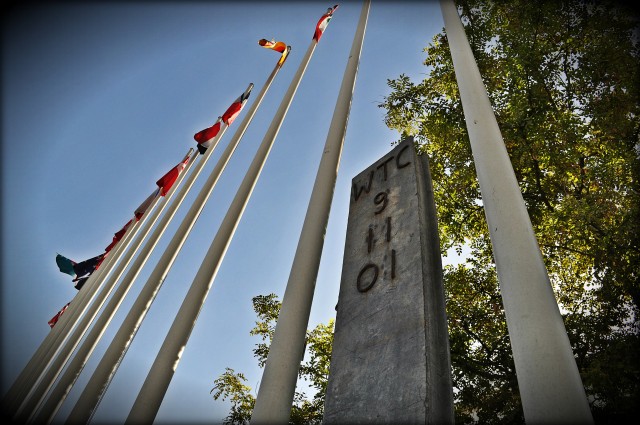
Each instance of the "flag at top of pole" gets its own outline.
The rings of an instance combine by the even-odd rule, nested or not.
[[[260,46],[282,53],[281,57],[277,64],[279,66],[283,65],[292,47],[286,45],[286,43],[279,41],[274,41],[273,39],[270,41],[265,39],[261,39],[257,42]]]
[[[190,151],[185,157],[182,162],[175,166],[157,181],[156,183],[160,190],[160,195],[165,196],[171,188],[177,179],[180,173],[184,170],[188,163],[190,158]]]
[[[219,117],[214,125],[200,131],[194,135],[194,139],[198,143],[197,147],[200,153],[204,154],[221,129],[222,122],[228,126],[232,124],[235,119],[239,114],[245,105],[254,86],[251,82],[243,94],[234,101],[224,113],[221,117]]]
[[[252,89],[254,85],[251,83],[245,92],[240,96],[236,100],[225,112],[222,116],[222,120],[226,125],[231,125],[238,115],[244,106],[250,95]]]
[[[56,259],[56,263],[60,271],[60,272],[71,275],[74,279],[76,276],[76,272],[75,274],[74,266],[76,262],[65,257],[60,254],[57,254]]]
[[[272,39],[271,41],[264,39],[260,39],[258,43],[262,47],[274,50],[280,53],[284,53],[286,49],[287,48],[286,43],[280,41],[276,41]]]
[[[50,328],[53,328],[54,326],[58,321],[60,317],[64,312],[67,308],[69,306],[70,302],[68,302],[63,308],[59,310],[59,312],[48,321],[48,326],[49,324]]]
[[[139,221],[143,216],[156,198],[160,192],[162,190],[159,188],[155,190],[154,190],[152,194],[148,196],[138,208],[134,211],[134,216],[135,214],[136,221]]]
[[[219,116],[216,122],[213,126],[204,129],[200,131],[194,135],[194,139],[198,142],[198,150],[202,155],[210,145],[213,140],[219,132],[221,127],[222,120]]]
[[[321,37],[328,25],[331,19],[333,14],[338,7],[337,3],[332,8],[328,8],[326,13],[321,17],[316,26],[313,38],[317,42],[319,42]]]
[[[175,318],[125,422],[126,425],[137,424],[149,424],[153,422],[196,322],[200,311],[205,302],[216,275],[246,207],[289,108],[317,45],[317,40],[314,36],[287,90],[243,180],[215,236]],[[84,423],[84,417],[78,415],[79,421],[67,421],[71,423]],[[319,25],[322,31],[327,25]],[[278,63],[274,71],[279,69]],[[94,387],[100,387],[98,382]],[[91,386],[90,381],[86,388]],[[335,11],[335,7],[329,10]],[[86,391],[81,397],[85,397]]]

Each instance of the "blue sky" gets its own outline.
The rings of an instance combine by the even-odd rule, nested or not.
[[[212,124],[251,82],[256,86],[247,108],[265,82],[279,55],[257,45],[260,38],[281,40],[292,46],[291,55],[278,75],[176,261],[94,417],[94,423],[124,421],[201,261],[311,40],[317,19],[334,3],[313,1],[269,2],[80,2],[25,5],[3,15],[2,101],[2,391],[3,395],[49,331],[47,321],[77,294],[70,277],[57,271],[55,253],[80,261],[103,252],[114,234],[132,217],[134,209],[152,192],[156,181],[195,145],[192,134]],[[251,351],[259,339],[248,334],[255,321],[250,298],[274,292],[282,297],[362,5],[360,1],[345,1],[340,5],[315,51],[221,267],[156,419],[156,423],[219,422],[228,413],[228,402],[214,401],[208,391],[227,366],[246,374],[250,386],[257,389],[261,375]],[[389,151],[400,134],[385,127],[380,103],[390,91],[386,81],[405,73],[415,81],[427,74],[422,49],[444,28],[438,1],[391,2],[373,0],[310,320],[310,327],[334,317],[339,287],[351,178]],[[170,238],[164,235],[56,418],[63,421]],[[192,202],[235,129],[232,124],[184,203]],[[183,205],[166,234],[174,232],[188,208]]]

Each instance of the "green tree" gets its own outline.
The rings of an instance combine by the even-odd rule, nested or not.
[[[305,380],[315,392],[312,398],[308,399],[304,393],[295,392],[289,424],[321,424],[324,407],[324,398],[327,386],[329,369],[329,363],[332,347],[334,322],[332,318],[327,324],[319,324],[311,330],[307,330],[305,360],[300,366],[299,377]],[[246,379],[244,375],[230,368],[226,368],[225,372],[214,381],[214,386],[211,391],[215,400],[220,399],[231,401],[231,411],[225,419],[223,424],[248,424],[255,404],[255,398],[250,387],[246,385]],[[280,309],[281,303],[275,294],[255,296],[252,300],[254,310],[258,318],[254,328],[250,331],[250,335],[261,337],[262,342],[258,343],[253,351],[260,367],[264,367]]]
[[[623,423],[638,416],[640,339],[637,318],[640,311],[640,63],[638,15],[621,4],[602,1],[489,1],[461,0],[456,3],[494,110],[555,291],[596,423]],[[387,82],[392,91],[380,106],[386,109],[386,124],[404,135],[414,135],[421,149],[430,156],[442,251],[469,247],[471,252],[465,263],[445,269],[445,279],[457,423],[523,423],[516,376],[482,203],[447,39],[445,33],[437,35],[425,50],[429,73],[423,81],[413,82],[404,74]]]

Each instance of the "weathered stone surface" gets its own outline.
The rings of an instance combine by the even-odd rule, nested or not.
[[[378,423],[404,424],[409,423],[432,424],[453,423],[453,409],[448,338],[442,282],[442,269],[432,188],[426,155],[416,156],[413,139],[409,138],[353,179],[349,216],[329,381],[325,404],[324,424]]]

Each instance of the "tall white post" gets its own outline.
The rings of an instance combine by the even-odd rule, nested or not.
[[[116,268],[105,281],[100,292],[96,297],[94,301],[87,309],[65,342],[61,346],[56,356],[52,360],[49,366],[42,376],[39,382],[33,389],[28,398],[24,402],[20,409],[20,412],[17,418],[20,422],[25,422],[34,415],[38,407],[57,378],[102,306],[138,248],[146,233],[143,232],[142,236],[137,239],[124,255]],[[158,193],[150,208],[155,207],[160,197]],[[143,216],[142,221],[148,217]]]
[[[459,89],[491,239],[512,348],[525,419],[529,423],[572,423],[589,424],[593,421],[583,386],[564,325],[523,199],[491,105],[453,0],[441,0],[441,7]]]
[[[75,328],[66,341],[60,347],[57,355],[53,359],[37,385],[33,388],[28,398],[23,402],[17,419],[21,421],[32,420],[39,406],[43,401],[45,396],[60,374],[62,370],[100,310],[129,264],[165,206],[166,202],[159,207],[155,208],[162,197],[158,189],[151,204],[147,206],[145,213],[140,220],[136,220],[136,240],[123,256],[117,266],[101,286],[102,290],[98,295],[79,320]],[[173,186],[172,190],[179,185],[185,173],[183,172]],[[129,239],[133,242],[134,236]],[[140,228],[142,232],[138,235]],[[189,154],[194,150],[190,149]],[[171,196],[168,193],[167,198]]]
[[[191,155],[187,165],[169,191],[164,197],[163,203],[152,212],[149,216],[134,247],[123,260],[127,265],[132,259],[133,253],[137,252],[142,243],[146,242],[120,284],[112,295],[104,309],[94,324],[45,402],[36,417],[36,409],[32,409],[30,420],[35,423],[46,423],[51,421],[67,396],[106,329],[132,285],[139,272],[155,246],[163,230],[168,226],[173,214],[166,214],[151,238],[147,240],[147,236],[166,207],[172,200],[173,196],[192,167],[199,154],[196,150]],[[66,355],[65,362],[58,366],[58,373],[50,382],[50,388],[88,329],[91,323],[115,286],[122,273],[112,275],[109,281],[99,296],[95,303],[99,303],[98,309],[93,311],[91,317],[87,314],[72,336]],[[43,401],[44,393],[39,401]]]
[[[323,152],[289,277],[258,393],[251,420],[251,424],[288,424],[300,365],[304,355],[306,333],[324,241],[348,120],[365,33],[370,6],[370,0],[364,0],[361,12]]]
[[[313,39],[302,61],[250,166],[234,198],[178,312],[137,397],[127,419],[125,424],[151,424],[156,415],[193,328],[224,256],[256,183],[297,89],[317,44]]]
[[[264,88],[262,93],[252,107],[251,111],[244,119],[233,138],[225,150],[185,216],[149,277],[110,344],[104,354],[67,420],[67,424],[86,423],[90,420],[99,404],[145,317],[175,260],[206,203],[220,175],[238,144],[266,91]],[[219,140],[223,133],[229,127],[223,124],[222,131],[215,137]],[[206,150],[205,156],[210,154],[211,147]]]
[[[222,128],[214,139],[211,145],[194,167],[193,171],[187,176],[184,186],[180,187],[175,199],[150,237],[143,249],[144,255],[138,256],[134,265],[126,277],[124,282],[123,290],[118,293],[118,297],[124,297],[158,242],[192,187],[200,173],[206,164],[217,144],[226,131],[227,126],[223,124]],[[95,379],[96,371],[84,390],[71,413],[70,418],[79,414],[73,412],[79,412],[92,396],[99,400],[106,388],[92,384]],[[67,419],[71,423],[85,423],[89,421],[90,414],[84,419]],[[108,316],[105,316],[105,326],[108,325],[107,321]],[[92,353],[86,352],[87,358]],[[195,151],[194,156],[199,154]],[[70,390],[65,390],[65,394],[69,391]],[[56,411],[60,406],[55,407]],[[85,350],[90,347],[86,346]],[[121,300],[117,303],[120,304]]]
[[[3,399],[3,412],[8,416],[15,417],[18,413],[23,411],[22,407],[32,391],[55,357],[66,339],[93,300],[96,293],[102,285],[104,281],[118,261],[138,229],[137,223],[132,223],[127,230],[120,241],[113,247],[98,270],[92,274],[82,288],[76,295],[56,324],[45,338]]]

